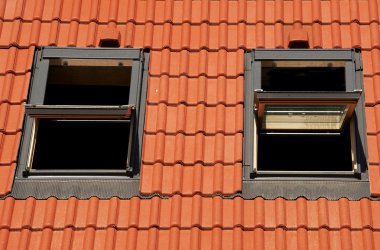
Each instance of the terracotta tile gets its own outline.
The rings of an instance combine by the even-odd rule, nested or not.
[[[4,120],[0,119],[0,131],[2,131],[7,134],[12,133],[16,133],[21,131],[24,115],[24,108],[23,104],[10,105],[6,103],[4,103],[0,105],[0,109],[2,112],[6,112],[6,119]],[[3,117],[1,116],[0,116],[1,119]]]
[[[340,228],[350,228],[351,226],[351,222],[349,210],[350,209],[349,206],[348,199],[344,198],[343,198],[339,200],[339,205],[340,223]]]
[[[2,13],[1,17],[6,20],[12,20],[14,18],[15,12],[17,1],[12,1],[8,2],[4,2],[2,5]]]
[[[372,47],[371,44],[371,33],[368,25],[361,25],[360,28],[360,35],[362,39],[361,40],[361,46],[362,48],[366,48],[370,49]]]
[[[312,8],[311,1],[302,1],[302,13],[303,23],[311,23],[312,21]]]
[[[334,27],[330,26],[326,26],[322,25],[321,30],[321,36],[323,37],[322,42],[322,47],[325,48],[332,48],[335,46],[336,48],[336,42],[332,40],[336,38],[333,37],[333,32],[332,28]]]
[[[380,194],[380,167],[377,165],[369,165],[369,169],[368,167],[369,173],[369,177],[371,194],[375,196],[379,196]]]
[[[340,14],[341,16],[340,21],[343,23],[349,23],[350,21],[350,8],[349,1],[347,0],[343,0],[345,1],[340,1],[340,7],[339,5],[340,10]]]
[[[13,181],[15,169],[15,164],[11,164],[13,165],[4,166],[0,166],[0,180],[2,180],[2,181],[0,185],[0,195],[4,195],[10,192]]]
[[[365,76],[369,76],[373,74],[372,64],[371,53],[370,51],[362,51],[363,67],[363,73]]]
[[[10,164],[16,161],[17,154],[19,143],[20,138],[22,133],[18,132],[15,134],[7,134],[9,135],[0,134],[1,148],[2,149],[0,155],[0,164]]]
[[[380,101],[379,96],[380,98],[380,87],[377,83],[375,87],[375,79],[373,78],[377,77],[377,81],[378,83],[380,79],[379,76],[375,76],[373,77],[364,77],[363,86],[364,84],[365,101],[366,105],[373,105],[377,102]]]
[[[378,148],[377,143],[378,143],[377,140],[376,136],[372,136],[368,135],[367,137],[368,151],[368,160],[369,164],[378,164],[379,162]]]
[[[371,35],[371,48],[379,48],[380,44],[379,29],[379,25],[376,23],[371,23],[369,26],[370,31]],[[363,38],[363,35],[362,36]]]
[[[375,113],[375,109],[372,107],[367,107],[365,108],[366,120],[367,130],[367,134],[371,134],[375,135],[377,133],[376,118]]]
[[[377,20],[379,16],[378,15],[378,7],[379,7],[376,1],[369,1],[368,4],[368,15],[369,21],[373,21]],[[366,12],[364,16],[367,17]],[[363,11],[367,11],[364,9],[363,9]],[[364,18],[363,15],[362,18]],[[366,3],[361,3],[364,4]]]

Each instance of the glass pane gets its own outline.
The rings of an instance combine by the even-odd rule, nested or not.
[[[129,101],[129,95],[132,67],[133,60],[89,59],[52,59],[50,62],[44,104],[52,105],[126,105]]]
[[[290,61],[268,60],[261,62],[262,68],[262,89],[265,91],[345,91],[345,61]]]
[[[316,130],[339,130],[343,124],[348,108],[346,105],[323,106],[324,105],[280,105],[266,105],[262,122],[262,128],[270,130],[307,130],[311,129]]]
[[[130,130],[130,122],[126,120],[87,120],[65,119],[40,119],[37,131],[36,143],[32,166],[33,169],[55,169],[59,170],[70,169],[102,170],[115,169],[126,169]]]

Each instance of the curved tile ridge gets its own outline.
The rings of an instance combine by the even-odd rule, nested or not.
[[[5,77],[7,73],[18,74],[25,74],[30,71],[32,64],[33,57],[34,53],[34,48],[33,46],[26,49],[19,49],[15,47],[11,47],[8,49],[0,49],[0,75]],[[11,76],[6,76],[9,77]]]
[[[380,207],[380,203],[363,199],[359,201],[350,201],[345,198],[334,201],[329,201],[324,198],[312,201],[301,198],[291,201],[280,198],[273,200],[265,200],[259,197],[253,200],[244,200],[239,197],[232,199],[224,199],[219,196],[207,197],[196,195],[189,197],[183,197],[176,195],[168,199],[162,199],[156,196],[149,199],[142,199],[135,197],[129,200],[123,200],[115,198],[108,200],[101,200],[95,197],[88,200],[80,200],[73,198],[66,200],[58,200],[52,197],[46,200],[35,200],[31,198],[24,200],[16,200],[9,198],[0,201],[0,229],[11,230],[19,230],[23,229],[40,230],[48,229],[61,230],[68,228],[81,230],[86,228],[99,229],[110,227],[120,229],[135,228],[139,230],[152,228],[163,229],[169,229],[175,227],[182,229],[198,228],[204,230],[210,230],[217,227],[223,229],[233,229],[238,227],[247,230],[253,230],[259,228],[266,230],[275,230],[279,228],[287,230],[297,230],[301,228],[308,230],[324,230],[338,231],[347,229],[357,231],[367,229],[374,231],[380,231],[380,222],[376,213]],[[24,217],[15,211],[23,211]]]
[[[378,9],[378,6],[370,1],[361,1],[355,4],[349,4],[343,1],[336,4],[329,1],[319,1],[313,4],[309,1],[303,2],[297,6],[299,11],[292,11],[296,4],[290,1],[282,1],[281,5],[271,1],[258,2],[254,1],[218,1],[214,2],[190,1],[170,1],[166,3],[165,1],[119,1],[115,3],[104,1],[80,1],[77,5],[73,5],[70,0],[57,1],[47,4],[43,4],[39,3],[36,9],[34,1],[28,0],[2,4],[0,11],[0,20],[8,20],[21,19],[30,21],[35,20],[60,20],[65,22],[76,21],[89,22],[87,21],[110,22],[124,22],[128,21],[145,22],[167,22],[182,23],[187,22],[194,23],[209,22],[215,24],[245,22],[251,23],[264,21],[273,23],[278,22],[291,23],[294,21],[299,21],[309,23],[315,22],[328,23],[334,21],[346,22],[355,21],[368,22],[375,21],[377,16],[373,9]],[[264,16],[259,15],[260,11],[268,14]],[[339,11],[341,15],[334,15],[334,11]],[[362,14],[357,16],[359,8]],[[303,15],[297,15],[300,11]],[[256,14],[253,10],[258,9]],[[95,11],[101,9],[103,11]]]
[[[170,77],[166,75],[163,75],[158,77],[152,76],[148,77],[147,104],[158,104],[163,103],[169,105],[177,105],[182,104],[187,106],[203,104],[206,106],[216,106],[220,104],[227,106],[234,106],[243,103],[244,99],[244,76],[240,75],[235,78],[227,78],[223,77],[211,78],[204,76],[200,76],[196,78],[190,78],[185,76],[177,77]]]
[[[5,165],[9,165],[16,162],[17,160],[17,155],[20,141],[21,137],[21,131],[17,131],[19,132],[8,134],[6,134],[0,133],[0,166]]]
[[[154,135],[144,134],[143,155],[142,161],[144,164],[161,163],[168,165],[172,165],[178,163],[182,163],[186,165],[192,165],[196,163],[202,163],[206,165],[212,165],[216,163],[228,164],[240,162],[242,161],[242,146],[243,134],[239,133],[232,135],[225,135],[221,133],[218,133],[214,136],[208,136],[200,133],[193,136],[186,136],[182,134],[170,135],[166,135],[162,133],[158,133]]]
[[[143,194],[153,194],[158,193],[164,195],[172,195],[179,193],[184,196],[189,195],[193,195],[198,193],[202,195],[213,195],[219,193],[225,195],[233,195],[242,191],[242,185],[241,181],[242,175],[242,164],[238,163],[225,165],[220,164],[216,164],[213,166],[205,166],[199,163],[198,163],[193,166],[184,166],[180,164],[176,164],[172,166],[165,166],[160,163],[150,165],[146,164],[142,164],[140,183],[140,192]]]
[[[205,135],[216,135],[217,133],[221,133],[225,135],[231,135],[243,132],[243,104],[239,104],[235,106],[229,107],[219,104],[214,107],[208,107],[202,104],[195,106],[187,106],[183,105],[173,106],[168,106],[164,104],[157,105],[146,105],[146,117],[145,128],[144,130],[146,134],[156,134],[160,132],[164,133],[166,135],[175,135],[181,133],[186,136],[196,136],[196,134],[201,133]]]
[[[182,76],[197,77],[201,76],[214,77],[234,77],[244,74],[244,50],[239,50],[235,52],[228,52],[224,50],[221,50],[217,52],[210,52],[206,50],[203,50],[199,52],[191,52],[184,50],[177,52],[172,52],[166,48],[161,51],[151,51],[150,64],[149,72],[150,76],[159,76],[164,75],[181,77]]]
[[[94,47],[98,46],[101,33],[110,25],[114,25],[121,33],[120,47],[148,48],[154,50],[167,49],[174,52],[186,51],[191,52],[197,52],[204,50],[215,52],[222,50],[230,52],[235,52],[241,49],[246,50],[254,48],[288,48],[289,33],[295,25],[302,25],[297,22],[293,24],[285,24],[278,22],[271,24],[260,22],[256,24],[228,24],[222,23],[218,25],[185,23],[180,25],[174,25],[169,23],[159,24],[148,23],[138,24],[129,22],[124,24],[117,24],[113,22],[101,24],[92,21],[88,23],[81,23],[75,20],[64,23],[54,20],[50,22],[22,22],[18,20],[14,22],[6,22],[2,24],[4,30],[12,30],[12,32],[0,32],[0,48],[8,48],[12,47],[25,48],[32,46],[63,46]],[[309,42],[310,48],[363,48],[367,50],[380,48],[379,23],[360,24],[356,22],[344,24],[337,23],[325,24],[314,22],[309,24],[303,24],[302,28],[309,34]]]
[[[13,164],[5,165],[0,165],[0,181],[1,179],[0,186],[0,197],[3,196],[7,194],[11,191],[11,189],[13,182],[16,167],[16,163],[11,163]]]
[[[120,229],[111,228],[76,230],[71,229],[59,230],[52,230],[45,236],[39,231],[34,231],[26,230],[22,232],[18,231],[10,231],[5,241],[2,246],[7,249],[32,248],[41,245],[53,249],[89,249],[83,247],[88,247],[96,246],[97,249],[108,249],[112,247],[116,249],[156,249],[160,250],[173,249],[207,249],[211,248],[220,249],[224,246],[228,246],[228,249],[234,250],[245,249],[249,250],[266,248],[271,249],[286,249],[285,246],[292,247],[299,249],[307,248],[326,249],[335,247],[338,249],[377,249],[380,245],[375,239],[380,236],[380,232],[368,230],[356,231],[334,231],[323,229],[316,231],[309,231],[300,229],[296,231],[291,230],[287,231],[280,228],[274,230],[258,228],[251,230],[244,230],[241,228],[226,229],[216,228],[204,230],[199,228],[183,229],[173,227],[169,229],[159,229],[154,227],[147,229],[138,229],[134,228]],[[91,236],[94,242],[88,243],[88,235],[95,235],[95,237]],[[32,238],[29,242],[28,237]]]

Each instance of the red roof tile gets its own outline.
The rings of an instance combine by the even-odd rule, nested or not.
[[[233,195],[242,191],[242,157],[244,82],[244,50],[255,48],[287,48],[290,32],[297,27],[307,31],[310,48],[341,48],[360,47],[363,53],[369,173],[372,194],[380,197],[380,112],[380,49],[379,20],[380,5],[377,0],[285,1],[244,0],[232,1],[117,0],[113,1],[69,0],[42,1],[38,0],[0,1],[0,196],[9,193],[13,181],[20,138],[22,130],[23,106],[26,101],[34,51],[34,46],[46,45],[61,46],[98,46],[101,34],[109,25],[120,30],[120,47],[143,47],[151,49],[148,85],[143,157],[141,171],[140,190],[142,194],[163,194],[172,196],[167,199],[158,198],[121,200],[117,198],[103,200],[93,197],[88,200],[69,199],[60,201],[53,197],[45,200],[7,198],[0,201],[0,249],[100,249],[109,248],[126,249],[264,249],[375,249],[380,248],[380,217],[375,214],[380,208],[380,203],[366,199],[351,202],[344,198],[336,202],[321,198],[313,202],[300,197],[296,201],[262,199],[244,200],[239,197],[224,199],[214,194]]]
[[[291,249],[329,245],[333,250],[347,247],[368,249],[379,247],[378,234],[380,223],[375,213],[380,209],[379,204],[366,199],[359,201],[350,201],[343,199],[336,201],[328,201],[323,198],[313,201],[308,201],[303,198],[288,202],[282,198],[267,202],[261,198],[253,200],[244,200],[238,197],[231,199],[223,199],[219,196],[206,198],[198,195],[183,197],[176,195],[168,199],[153,198],[146,200],[135,198],[124,200],[113,198],[109,200],[100,200],[94,197],[89,200],[78,200],[74,197],[67,200],[58,200],[54,198],[39,201],[32,198],[22,201],[16,201],[11,197],[0,202],[1,213],[0,234],[2,247],[14,247],[27,244],[31,248],[49,248],[53,246],[60,248],[68,244],[77,249],[98,247],[102,250],[109,244],[121,247],[130,244],[138,249],[154,246],[165,249],[172,244],[181,249],[195,245],[204,246],[200,249],[218,245],[225,250],[234,247],[254,248],[252,244],[264,245],[271,250],[283,246]],[[28,236],[35,241],[27,240]]]

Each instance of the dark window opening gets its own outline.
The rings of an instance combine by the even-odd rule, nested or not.
[[[47,105],[123,105],[128,104],[131,76],[131,63],[128,61],[104,60],[52,60],[49,70],[44,102]]]
[[[266,61],[262,61],[262,89],[265,91],[345,91],[345,71],[344,62],[324,61]]]
[[[341,134],[331,135],[312,135],[298,134],[286,135],[258,134],[258,163],[257,170],[260,171],[343,171],[352,171],[352,159],[351,150],[350,131],[349,126],[346,126]]]
[[[74,169],[79,170],[83,169],[88,170],[119,170],[126,169],[130,134],[130,122],[126,120],[116,120],[112,121],[106,120],[91,120],[57,119],[39,119],[38,124],[36,141],[32,166],[32,169],[43,170],[53,169],[57,170]]]

